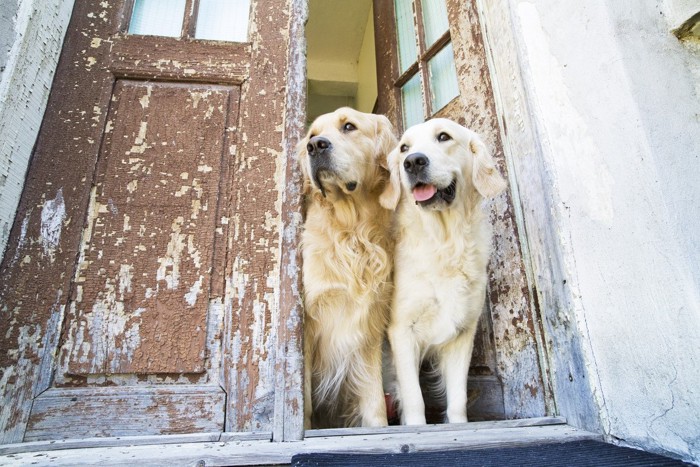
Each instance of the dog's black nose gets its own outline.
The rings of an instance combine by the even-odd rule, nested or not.
[[[313,156],[318,154],[331,147],[331,142],[327,138],[320,136],[315,136],[310,139],[307,145],[307,150],[309,155]]]
[[[429,159],[425,154],[421,153],[413,153],[406,157],[403,163],[404,169],[409,173],[415,175],[424,170],[429,164]]]

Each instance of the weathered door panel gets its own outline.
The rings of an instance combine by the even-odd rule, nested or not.
[[[301,432],[301,390],[290,389],[288,379],[299,373],[300,300],[297,287],[280,297],[280,281],[295,287],[296,245],[300,195],[286,186],[298,181],[299,173],[287,163],[303,118],[292,118],[285,128],[284,115],[288,94],[287,63],[303,63],[303,56],[289,54],[290,9],[301,9],[299,1],[254,0],[251,4],[250,43],[236,43],[194,40],[192,34],[198,0],[188,0],[182,38],[127,35],[132,1],[77,0],[0,277],[0,398],[0,443],[78,437],[144,435],[231,430],[279,431],[279,439],[298,437]],[[281,247],[282,208],[286,211],[285,238]],[[278,406],[281,400],[293,405],[292,409]],[[292,265],[281,269],[281,257]]]
[[[238,106],[237,89],[206,85],[188,85],[117,80],[112,98],[79,260],[72,297],[66,319],[67,336],[60,360],[66,374],[80,375],[101,374],[200,373],[204,370],[207,313],[211,283],[221,166],[228,116]],[[178,109],[177,118],[173,118],[173,109]]]
[[[534,417],[547,415],[546,398],[538,350],[538,337],[537,311],[531,301],[511,194],[509,190],[489,203],[494,234],[494,247],[489,268],[489,286],[486,311],[481,319],[470,369],[469,390],[469,420]],[[507,174],[501,137],[477,7],[477,1],[446,0],[450,34],[442,37],[432,49],[447,41],[452,43],[460,95],[426,118],[437,117],[450,118],[472,129],[481,135],[491,149],[502,173]],[[374,0],[379,97],[378,110],[388,115],[398,128],[402,128],[402,114],[399,70],[393,2]],[[424,20],[418,15],[414,4],[413,13],[416,24]],[[429,74],[422,63],[420,67],[424,81]],[[425,85],[422,89],[424,102],[429,102]]]

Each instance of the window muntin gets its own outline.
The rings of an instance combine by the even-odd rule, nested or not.
[[[400,89],[404,128],[423,121],[436,113],[452,100],[459,95],[457,76],[449,28],[448,15],[445,0],[394,0],[394,8],[399,59],[399,76],[395,77],[394,86]],[[420,87],[420,93],[415,89]]]

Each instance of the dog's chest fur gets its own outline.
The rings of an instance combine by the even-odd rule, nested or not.
[[[366,301],[371,304],[379,299],[386,300],[382,295],[386,294],[392,266],[391,262],[392,246],[389,233],[390,227],[390,215],[388,211],[365,212],[362,207],[352,206],[341,206],[332,211],[316,205],[311,205],[308,210],[306,228],[303,237],[304,283],[307,302],[315,302],[325,295],[346,295],[356,302]],[[345,226],[343,217],[354,219]],[[338,211],[339,209],[356,211],[351,213]]]
[[[393,320],[412,323],[411,329],[425,346],[438,346],[450,340],[463,331],[476,325],[484,303],[486,282],[484,273],[488,259],[488,239],[491,233],[480,212],[476,212],[459,222],[442,222],[436,217],[443,214],[416,212],[412,205],[402,217],[402,225],[407,227],[400,230],[396,253],[396,266],[395,279],[400,296],[395,297],[402,304],[391,313],[402,313]]]

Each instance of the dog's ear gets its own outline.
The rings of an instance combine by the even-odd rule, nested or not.
[[[397,139],[394,134],[394,130],[393,126],[387,117],[383,115],[375,115],[375,154],[376,160],[385,170],[390,170],[388,162],[388,155],[397,144]]]
[[[473,155],[472,179],[473,184],[477,190],[483,197],[488,198],[496,196],[506,188],[506,182],[500,174],[494,162],[485,145],[480,139],[475,137],[470,140],[469,147]]]
[[[303,182],[302,191],[302,195],[308,195],[311,191],[311,187],[310,176],[308,172],[307,165],[304,161],[307,156],[307,144],[308,140],[306,136],[303,136],[297,144],[295,150],[296,159],[302,173]]]
[[[399,168],[399,148],[395,147],[387,156],[387,164],[390,175],[385,187],[379,199],[381,206],[389,210],[395,210],[399,202],[401,194],[401,186]]]

